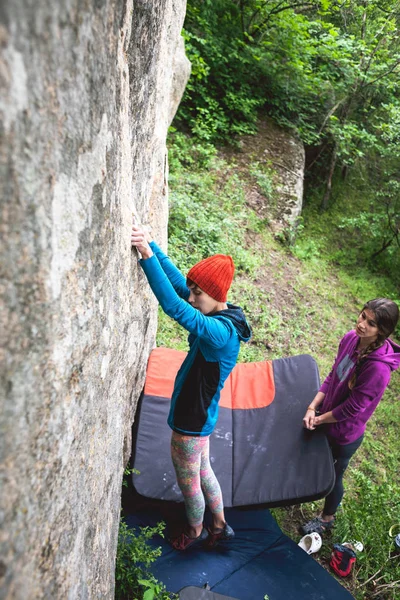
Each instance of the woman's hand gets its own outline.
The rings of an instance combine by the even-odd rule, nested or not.
[[[321,415],[316,416],[315,411],[309,408],[308,408],[305,415],[303,419],[303,425],[306,429],[313,430],[317,427],[324,424],[338,422],[333,416],[331,411],[328,412]]]
[[[318,410],[320,405],[323,401],[325,397],[325,393],[318,391],[308,407],[304,417],[303,418],[303,425],[306,429],[313,430],[315,429],[317,425],[321,424],[319,420],[321,418],[316,416],[316,410]]]
[[[314,425],[316,426],[324,424],[332,423],[336,423],[338,421],[333,417],[332,410],[328,412],[323,414],[316,417],[315,416]]]
[[[316,425],[317,425],[316,421],[319,417],[316,417],[315,410],[308,408],[303,419],[303,425],[306,429],[313,430],[314,430]]]
[[[131,242],[131,246],[136,247],[144,259],[150,258],[153,254],[148,242],[151,241],[151,236],[142,226],[138,225],[132,225]]]

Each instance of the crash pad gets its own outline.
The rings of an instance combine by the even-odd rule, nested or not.
[[[353,596],[324,568],[293,541],[283,533],[268,509],[254,509],[232,508],[225,511],[226,519],[235,531],[235,538],[229,542],[221,543],[211,550],[201,546],[195,547],[184,552],[175,551],[167,540],[171,524],[177,515],[171,513],[175,504],[162,501],[151,501],[141,498],[139,508],[125,517],[129,527],[154,526],[161,520],[167,523],[166,537],[155,536],[149,543],[154,547],[161,547],[162,553],[151,566],[151,570],[156,579],[164,583],[168,591],[177,593],[186,587],[203,588],[207,586],[214,596],[207,596],[204,589],[190,589],[190,600],[204,599],[220,600],[220,595],[239,600],[262,600],[266,597],[271,600],[354,600]],[[206,522],[210,516],[206,513]]]
[[[308,431],[303,428],[302,421],[306,408],[317,392],[320,383],[317,364],[311,356],[305,354],[271,361],[237,364],[227,380],[221,394],[218,423],[210,439],[210,457],[213,468],[220,483],[225,507],[260,505],[268,507],[294,504],[318,499],[327,495],[333,487],[335,477],[332,456],[323,430]],[[133,439],[133,466],[136,471],[133,475],[133,484],[139,494],[149,498],[177,501],[182,501],[170,455],[170,443],[171,431],[166,424],[175,377],[185,357],[185,352],[164,348],[157,348],[151,353],[147,369],[145,387],[137,409]]]

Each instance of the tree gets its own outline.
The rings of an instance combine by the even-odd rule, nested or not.
[[[339,29],[353,41],[352,46],[350,72],[345,92],[329,111],[320,130],[320,134],[331,140],[331,155],[326,187],[321,206],[322,210],[326,210],[329,202],[333,176],[337,162],[341,162],[342,166],[351,166],[358,159],[370,156],[373,151],[385,145],[385,141],[382,135],[386,124],[390,122],[392,105],[400,106],[399,99],[400,47],[399,2],[388,2],[383,6],[381,2],[362,0],[358,2],[344,2],[330,13]]]
[[[307,145],[320,145],[324,148],[327,166],[326,187],[320,208],[325,211],[330,202],[333,176],[338,166],[345,169],[361,161],[368,161],[370,154],[385,145],[381,132],[390,121],[390,106],[399,106],[400,33],[399,28],[400,10],[398,1],[362,0],[321,1],[261,0],[190,0],[185,27],[188,53],[193,65],[193,76],[189,84],[177,119],[200,138],[212,141],[228,139],[234,134],[254,132],[260,109],[266,111],[282,124],[294,129]]]

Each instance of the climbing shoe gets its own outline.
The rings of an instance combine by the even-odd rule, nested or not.
[[[200,535],[194,538],[189,537],[187,531],[183,531],[180,535],[170,541],[173,548],[180,551],[184,551],[195,546],[202,544],[208,539],[209,535],[207,529],[203,527],[202,531],[201,531]]]
[[[220,541],[227,541],[232,540],[235,536],[234,530],[226,523],[223,528],[216,528],[214,529],[208,528],[208,538],[205,545],[209,548],[215,547]]]

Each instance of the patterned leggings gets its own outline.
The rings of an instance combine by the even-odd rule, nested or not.
[[[204,515],[206,502],[212,513],[219,513],[223,511],[223,500],[219,483],[211,467],[209,456],[209,437],[187,436],[173,432],[171,442],[171,455],[175,470],[179,487],[184,497],[186,513],[190,526],[196,527],[202,524]]]

